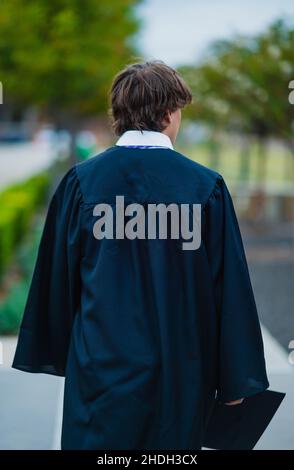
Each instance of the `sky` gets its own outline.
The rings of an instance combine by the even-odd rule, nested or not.
[[[271,22],[279,17],[283,16],[294,21],[294,0],[166,0],[145,0],[137,9],[137,14],[143,21],[143,27],[138,39],[138,44],[143,54],[145,59],[161,59],[171,66],[176,67],[188,63],[197,63],[205,53],[205,47],[213,40],[233,37],[235,33],[249,35],[253,35],[265,29]]]

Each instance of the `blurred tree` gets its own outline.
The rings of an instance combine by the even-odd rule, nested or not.
[[[294,107],[288,102],[289,84],[294,75],[294,29],[288,25],[284,19],[278,19],[265,32],[254,37],[246,37],[238,36],[232,40],[225,40],[214,42],[209,49],[209,58],[197,67],[185,67],[181,70],[193,90],[194,98],[194,103],[187,112],[188,116],[206,123],[210,127],[237,132],[248,137],[256,136],[259,146],[259,180],[265,176],[265,161],[266,145],[268,137],[275,137],[283,141],[289,148],[294,156],[294,142],[293,129]],[[248,165],[241,164],[241,172],[247,171]],[[247,147],[243,146],[241,150],[243,157]]]
[[[101,2],[93,0],[1,0],[0,31],[0,75],[4,88],[4,94],[10,96],[20,108],[37,104],[58,126],[69,129],[73,135],[77,130],[78,120],[81,115],[105,113],[107,106],[107,92],[112,77],[130,59],[131,55],[137,55],[138,51],[134,45],[134,36],[140,28],[140,20],[136,17],[134,7],[142,0],[113,0],[109,2]]]

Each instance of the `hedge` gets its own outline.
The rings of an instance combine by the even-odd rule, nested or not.
[[[12,285],[8,291],[6,297],[0,303],[0,335],[6,335],[17,334],[23,314],[32,276],[33,271],[36,260],[38,248],[42,232],[44,221],[41,214],[33,224],[28,238],[21,244],[16,253],[16,263],[21,274],[21,278]]]
[[[5,189],[0,195],[0,281],[9,263],[13,258],[19,244],[30,229],[30,225],[33,217],[37,209],[45,202],[47,195],[50,182],[49,173],[45,172],[44,173],[34,176],[22,183],[15,184]]]

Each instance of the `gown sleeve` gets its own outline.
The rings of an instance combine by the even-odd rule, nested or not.
[[[82,198],[75,167],[68,171],[59,184],[50,202],[40,242],[35,266],[19,333],[17,347],[11,368],[29,372],[38,372],[56,375],[64,376],[72,326],[76,311],[78,307],[80,283],[79,272],[80,246],[80,207]]]
[[[231,196],[223,178],[219,174],[215,187],[208,200],[205,209],[206,226],[205,231],[205,243],[212,275],[218,324],[218,374],[217,397],[222,403],[253,395],[268,388],[269,384],[266,371],[263,342],[259,320],[240,231]]]

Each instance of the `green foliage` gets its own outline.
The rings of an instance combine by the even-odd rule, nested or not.
[[[14,284],[10,289],[5,299],[0,304],[0,334],[16,334],[19,328],[20,323],[24,310],[34,266],[41,235],[41,227],[42,223],[38,223],[32,231],[33,237],[29,237],[26,243],[22,244],[16,253],[16,261],[22,275],[22,279]]]
[[[25,280],[14,285],[11,289],[6,299],[0,306],[0,334],[15,334],[17,333],[24,309],[29,286],[29,283]]]
[[[8,264],[11,260],[19,243],[24,238],[30,227],[31,220],[37,209],[45,200],[50,180],[48,173],[42,173],[31,178],[23,183],[15,184],[9,187],[0,194],[0,205],[1,209],[0,216],[0,277],[2,276]]]
[[[107,90],[112,77],[129,59],[131,54],[138,54],[136,48],[130,45],[130,40],[137,31],[140,24],[139,19],[135,17],[134,8],[141,0],[113,0],[109,2],[101,2],[93,0],[1,0],[0,31],[0,72],[1,80],[5,85],[5,90],[14,100],[22,105],[40,104],[55,115],[62,110],[80,113],[84,113],[105,111]]]
[[[235,131],[248,135],[255,135],[261,141],[271,136],[279,139],[287,144],[290,148],[294,149],[293,129],[294,115],[294,106],[288,102],[289,88],[289,82],[294,79],[294,27],[282,18],[272,23],[267,30],[253,37],[237,36],[231,40],[223,40],[215,42],[209,50],[208,58],[198,67],[186,67],[181,70],[193,90],[195,104],[187,111],[187,115],[214,127],[224,130]]]

